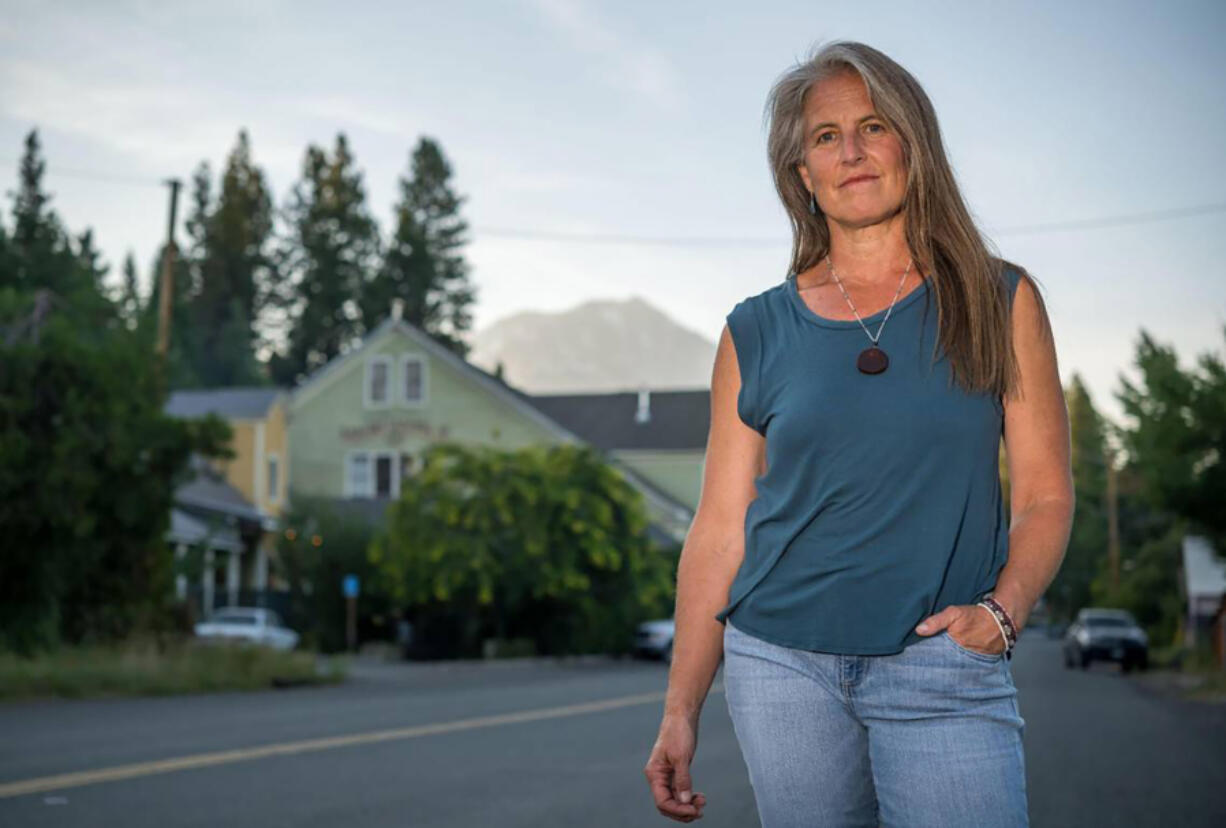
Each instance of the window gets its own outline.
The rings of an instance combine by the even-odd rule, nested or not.
[[[344,488],[345,498],[399,498],[401,489],[400,480],[415,470],[414,455],[403,453],[355,451],[347,454]]]
[[[372,488],[371,484],[370,457],[365,453],[352,453],[348,458],[346,473],[346,496],[351,497],[369,497]]]
[[[366,364],[366,370],[364,390],[364,404],[366,408],[383,407],[389,403],[389,385],[391,377],[391,358],[385,355],[377,355],[369,358]]]
[[[391,497],[393,493],[393,477],[392,470],[394,457],[390,455],[378,455],[375,460],[375,497]],[[398,494],[398,485],[396,489]]]
[[[279,498],[279,456],[275,454],[269,454],[267,457],[267,494],[266,499],[270,502],[277,502]]]
[[[404,384],[403,391],[403,399],[405,403],[416,404],[424,402],[425,396],[425,387],[426,369],[425,360],[419,355],[406,355],[402,362],[402,376]]]

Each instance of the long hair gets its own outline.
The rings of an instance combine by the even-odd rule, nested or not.
[[[1022,267],[999,257],[990,241],[979,231],[960,193],[944,147],[934,108],[920,84],[908,71],[880,51],[859,42],[839,41],[814,47],[809,56],[781,75],[770,90],[764,114],[769,122],[768,154],[774,182],[794,230],[790,271],[797,274],[823,260],[830,250],[830,233],[824,213],[810,214],[810,197],[798,170],[804,154],[804,108],[806,95],[818,81],[850,70],[860,76],[877,113],[900,138],[906,167],[905,234],[912,256],[925,274],[937,302],[939,337],[933,348],[942,347],[951,363],[954,380],[969,392],[990,392],[1001,397],[1017,388],[1019,371],[1013,347],[1005,267],[1012,267],[1033,284],[1033,279]]]

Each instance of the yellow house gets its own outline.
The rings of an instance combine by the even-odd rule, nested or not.
[[[224,528],[210,530],[206,561],[202,600],[207,613],[214,604],[214,597],[224,595],[226,604],[239,604],[242,590],[264,591],[269,588],[269,561],[275,545],[274,529],[288,506],[289,450],[287,421],[288,395],[280,388],[256,387],[235,387],[218,389],[173,392],[166,405],[166,413],[180,418],[197,418],[212,413],[227,421],[233,432],[231,446],[234,456],[205,468],[199,463],[196,477],[176,491],[176,506],[171,527],[179,555],[192,538],[202,538],[200,526],[207,522]],[[227,557],[225,569],[212,566],[217,552]],[[179,593],[185,595],[186,585],[180,582]]]

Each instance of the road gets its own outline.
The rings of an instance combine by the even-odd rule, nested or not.
[[[676,824],[656,813],[641,772],[659,722],[667,673],[663,664],[588,658],[567,663],[361,664],[345,686],[163,698],[0,704],[0,826],[337,826],[642,826]],[[1063,669],[1055,640],[1026,636],[1012,663],[1026,729],[1027,782],[1033,826],[1214,826],[1226,823],[1226,705],[1195,704],[1157,695],[1105,663],[1084,671]],[[759,824],[718,675],[703,714],[693,778],[708,799],[705,826],[751,828]]]

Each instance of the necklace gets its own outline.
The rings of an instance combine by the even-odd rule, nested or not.
[[[860,353],[857,360],[857,367],[863,373],[872,375],[884,372],[888,366],[889,361],[885,352],[877,347],[878,340],[896,302],[902,287],[911,268],[912,260],[908,264],[885,316],[882,321],[875,336],[868,330],[842,284],[834,269],[828,254],[826,260],[831,273],[861,326],[869,337],[873,344]]]

